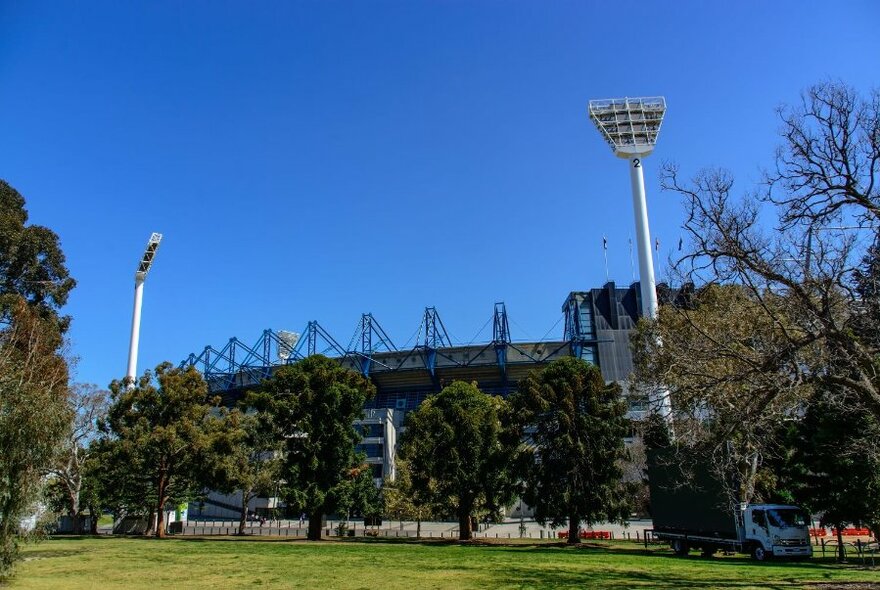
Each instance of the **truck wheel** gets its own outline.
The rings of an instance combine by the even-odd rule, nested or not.
[[[687,542],[681,539],[674,539],[671,543],[671,547],[674,553],[679,556],[684,556],[688,555],[689,551],[689,546]]]
[[[701,555],[704,557],[713,557],[717,550],[716,546],[707,545],[702,547]]]
[[[752,550],[752,557],[757,561],[766,561],[769,557],[768,553],[761,544],[756,544]]]

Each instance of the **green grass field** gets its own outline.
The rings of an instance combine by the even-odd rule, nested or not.
[[[24,557],[8,587],[12,589],[59,589],[124,588],[128,590],[172,588],[408,588],[593,588],[880,588],[880,569],[866,569],[854,563],[842,566],[821,558],[806,562],[753,563],[747,557],[679,558],[659,548],[647,552],[637,543],[589,543],[577,548],[546,544],[512,542],[502,545],[401,542],[366,540],[309,542],[266,539],[182,538],[163,540],[106,537],[56,539],[25,547]]]

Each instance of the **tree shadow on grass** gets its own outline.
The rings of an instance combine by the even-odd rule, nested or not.
[[[771,580],[759,575],[754,576],[742,575],[737,576],[699,575],[688,576],[687,572],[611,571],[598,569],[587,572],[563,571],[556,569],[545,569],[514,566],[505,570],[503,577],[495,580],[495,584],[502,586],[549,588],[578,588],[591,587],[614,588],[742,588],[785,589],[810,587],[821,588],[849,588],[861,590],[880,588],[880,584],[844,581],[807,582],[795,577]]]
[[[747,556],[705,557],[694,555],[683,557],[676,556],[669,549],[652,547],[646,550],[642,545],[634,543],[630,546],[610,545],[593,542],[584,542],[573,545],[563,542],[518,541],[513,543],[493,540],[476,539],[462,542],[457,539],[374,537],[325,537],[318,541],[309,541],[303,538],[240,536],[175,536],[168,538],[189,543],[221,542],[226,543],[285,544],[316,547],[324,545],[375,546],[454,546],[469,547],[503,553],[515,553],[524,557],[531,555],[561,556],[566,554],[573,557],[580,555],[595,554],[607,554],[611,560],[615,556],[639,557],[649,560],[667,560],[684,565],[690,564],[696,567],[707,566],[727,569],[734,567],[758,571],[769,568],[777,572],[788,569],[798,570],[799,577],[803,577],[803,568],[808,567],[819,576],[826,572],[863,569],[859,564],[840,565],[831,557],[806,560],[773,560],[768,563],[759,563]],[[737,586],[755,585],[747,580]],[[151,540],[155,537],[129,537]],[[705,586],[700,581],[700,587],[711,587],[711,583]],[[682,582],[685,586],[693,581]]]

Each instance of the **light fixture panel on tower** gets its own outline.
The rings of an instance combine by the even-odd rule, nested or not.
[[[589,116],[612,149],[617,157],[630,158],[637,156],[645,156],[651,153],[654,149],[666,109],[665,99],[661,97],[642,97],[640,98],[628,98],[593,100],[589,101]]]
[[[153,232],[150,237],[143,256],[138,265],[136,273],[136,279],[144,280],[149,271],[152,265],[153,260],[162,238],[162,234]]]

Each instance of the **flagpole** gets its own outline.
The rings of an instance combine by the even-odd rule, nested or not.
[[[603,251],[605,267],[606,281],[607,284],[609,281],[608,258],[607,260],[607,238],[603,235]]]

